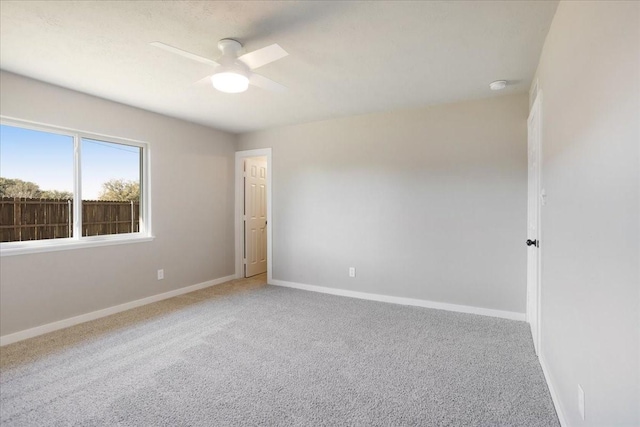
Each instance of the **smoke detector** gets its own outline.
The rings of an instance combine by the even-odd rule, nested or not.
[[[495,91],[504,89],[507,85],[507,81],[505,80],[496,80],[498,81],[491,82],[489,85],[490,89]]]

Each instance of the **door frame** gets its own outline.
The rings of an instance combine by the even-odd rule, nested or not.
[[[272,190],[272,148],[265,148],[241,151],[235,152],[235,208],[234,212],[235,234],[235,274],[236,278],[244,278],[243,267],[244,262],[243,251],[245,242],[243,233],[244,217],[243,207],[244,199],[244,159],[254,157],[266,157],[267,161],[267,189],[266,193],[267,201],[267,283],[271,283],[272,279]]]
[[[532,336],[538,355],[540,355],[542,350],[541,330],[542,322],[541,316],[542,280],[542,229],[541,212],[544,201],[542,194],[542,128],[543,124],[542,115],[542,92],[536,85],[534,99],[532,103],[527,121],[527,147],[529,144],[529,129],[533,115],[537,115],[537,124],[538,128],[537,137],[537,178],[538,183],[537,188],[537,207],[536,211],[537,221],[537,235],[536,237],[538,241],[537,252],[536,280],[534,292],[536,295],[536,306],[532,308],[535,312],[536,323],[535,328],[536,332],[535,337],[532,330]],[[527,287],[526,316],[527,322],[531,325],[531,318],[532,314],[529,302],[529,281],[527,277]],[[528,232],[528,217],[527,220],[527,239],[529,239]]]

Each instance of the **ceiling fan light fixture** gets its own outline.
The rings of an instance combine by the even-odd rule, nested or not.
[[[222,71],[211,75],[211,81],[214,88],[222,92],[229,93],[240,93],[248,90],[249,80],[247,76],[237,72],[231,71]]]
[[[176,55],[184,57],[194,61],[216,67],[213,71],[213,75],[208,76],[213,86],[216,90],[226,93],[242,93],[248,89],[249,84],[271,91],[280,92],[287,89],[286,87],[268,78],[253,72],[255,69],[288,56],[287,52],[276,43],[241,55],[242,44],[236,40],[230,39],[222,39],[217,44],[222,53],[220,57],[214,60],[189,52],[161,42],[152,42],[151,45]]]

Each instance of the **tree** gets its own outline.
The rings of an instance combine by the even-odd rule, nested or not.
[[[18,179],[12,179],[0,177],[0,197],[23,198],[64,199],[72,199],[73,197],[72,193],[66,191],[50,190],[41,190],[38,184]]]
[[[40,198],[41,191],[38,185],[32,182],[28,182],[17,179],[0,178],[0,191],[3,197],[37,198]]]
[[[72,193],[67,191],[51,190],[42,190],[41,193],[40,198],[47,199],[62,199],[69,200],[73,199],[73,195]]]
[[[140,189],[139,182],[135,181],[129,181],[121,179],[112,179],[102,184],[102,190],[98,199],[108,201],[139,201],[140,197]]]

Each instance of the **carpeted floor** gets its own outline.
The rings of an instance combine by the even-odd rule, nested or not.
[[[263,276],[256,279],[236,281],[195,292],[7,346],[0,350],[0,425],[5,426],[119,425],[126,426],[369,425],[392,426],[559,426],[540,366],[534,354],[528,326],[522,322],[360,300],[265,285]]]

